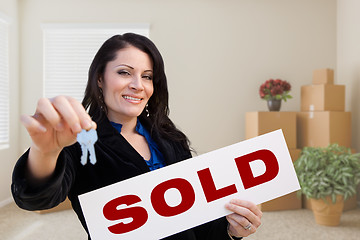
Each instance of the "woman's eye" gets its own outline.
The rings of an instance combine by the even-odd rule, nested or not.
[[[152,76],[149,75],[145,75],[142,77],[148,80],[152,80]]]
[[[130,75],[130,73],[129,72],[124,70],[122,70],[118,71],[118,74],[121,75]]]

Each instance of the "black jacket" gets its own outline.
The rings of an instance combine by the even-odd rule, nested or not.
[[[25,176],[25,172],[28,155],[28,151],[21,156],[14,169],[11,190],[15,201],[18,206],[24,209],[31,210],[39,210],[51,208],[65,200],[67,196],[70,200],[73,208],[86,231],[88,232],[84,217],[78,199],[78,195],[139,175],[150,171],[146,163],[141,156],[110,123],[108,119],[104,118],[98,123],[98,140],[95,145],[97,163],[93,165],[89,163],[83,166],[80,162],[81,152],[80,144],[76,143],[63,149],[58,159],[56,168],[54,173],[49,181],[36,186],[29,184]],[[229,239],[226,229],[228,223],[224,217],[216,220],[171,236],[166,238],[168,240],[206,240],[216,240]],[[178,143],[167,141],[155,133],[151,136],[158,145],[160,150],[163,154],[167,165],[191,158],[191,153],[187,151]]]

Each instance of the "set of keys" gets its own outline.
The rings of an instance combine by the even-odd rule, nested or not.
[[[97,162],[95,152],[94,145],[98,138],[96,130],[92,129],[88,130],[88,131],[84,129],[79,133],[77,135],[77,140],[79,143],[81,147],[82,153],[81,160],[81,164],[83,165],[87,164],[88,154],[89,152],[89,155],[90,163],[94,165]]]

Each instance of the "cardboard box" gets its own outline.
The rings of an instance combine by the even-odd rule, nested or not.
[[[326,111],[322,112],[297,112],[297,138],[298,148],[301,149],[306,146],[313,147],[326,147],[330,144],[337,143],[342,146],[351,147],[351,112],[335,112]]]
[[[301,149],[289,149],[289,152],[293,162],[294,162],[299,158],[301,153]]]
[[[333,69],[326,68],[324,69],[317,69],[313,71],[313,79],[312,83],[315,84],[334,84],[334,73]]]
[[[294,192],[283,196],[269,201],[264,203],[260,204],[261,208],[261,211],[265,212],[268,211],[275,211],[292,210],[301,209],[302,207],[302,201],[301,197],[299,197],[297,192]]]
[[[337,85],[321,84],[316,85],[306,85],[301,87],[301,111],[345,111],[345,85]]]
[[[65,201],[61,203],[57,206],[53,208],[45,210],[40,210],[35,212],[42,214],[48,213],[61,211],[64,210],[72,209],[72,206],[70,201],[67,197]]]
[[[262,212],[263,211],[275,211],[288,210],[301,209],[302,207],[302,198],[298,196],[298,192],[294,192],[284,196],[274,199],[264,203],[260,204]],[[301,151],[300,149],[289,149],[290,154],[293,161],[294,162],[299,158]]]
[[[287,145],[289,149],[296,149],[296,112],[246,112],[246,139],[248,139],[270,132],[278,129],[282,129]]]

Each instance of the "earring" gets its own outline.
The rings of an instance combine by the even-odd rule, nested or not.
[[[105,103],[104,100],[102,88],[99,88],[100,95],[98,96],[100,104],[101,111],[102,110],[104,110]]]
[[[148,108],[148,104],[146,104],[145,109],[145,110],[147,114],[146,116],[149,117],[150,116]]]

